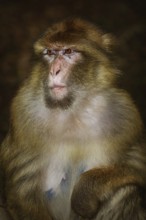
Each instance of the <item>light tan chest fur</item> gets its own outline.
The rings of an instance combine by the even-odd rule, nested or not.
[[[46,172],[46,177],[44,185],[44,191],[45,191],[49,201],[53,214],[57,218],[65,220],[70,219],[71,211],[70,200],[74,185],[78,179],[81,174],[82,173],[95,167],[99,167],[108,165],[109,161],[111,161],[111,157],[106,146],[102,146],[98,143],[98,144],[94,142],[90,143],[85,143],[72,145],[60,143],[59,145],[53,147],[52,154],[49,161],[48,168]]]
[[[54,111],[42,108],[42,109],[35,107],[36,111],[37,119],[41,117],[41,123],[42,127],[46,127],[46,136],[50,137],[49,141],[43,141],[47,143],[46,149],[50,148],[49,149],[49,154],[45,154],[45,157],[48,162],[47,168],[45,174],[43,189],[46,193],[53,213],[57,218],[65,220],[65,219],[69,219],[70,211],[70,200],[74,185],[81,173],[96,167],[106,166],[114,162],[113,158],[118,158],[115,156],[116,152],[113,146],[111,149],[110,143],[105,138],[105,126],[107,131],[109,125],[108,120],[112,119],[108,119],[107,110],[108,107],[106,102],[103,97],[98,96],[92,100],[86,100],[80,105],[80,109],[76,108],[69,110],[61,110],[57,109]]]

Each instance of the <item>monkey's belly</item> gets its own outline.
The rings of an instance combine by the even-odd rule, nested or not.
[[[76,172],[72,170],[70,170],[66,171],[65,175],[63,175],[62,180],[61,178],[60,183],[57,188],[50,188],[46,191],[46,195],[49,202],[49,206],[51,207],[51,212],[52,210],[53,216],[57,219],[64,220],[73,219],[71,216],[71,203],[70,203],[72,191],[75,183],[78,177],[83,171],[83,169],[81,169],[80,172]]]
[[[50,208],[51,206],[52,213],[57,220],[69,220],[67,219],[73,220],[71,213],[71,204],[70,202],[73,189],[81,174],[82,173],[93,168],[107,165],[110,157],[108,152],[108,150],[106,154],[104,146],[105,145],[97,144],[97,139],[91,143],[89,143],[82,145],[71,145],[69,146],[64,144],[54,147],[54,152],[53,156],[49,159],[49,163],[48,168],[46,173],[46,177],[44,185],[44,190],[48,199]]]

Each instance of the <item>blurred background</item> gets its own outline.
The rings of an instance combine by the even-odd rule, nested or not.
[[[138,106],[144,122],[146,126],[146,26],[146,10],[145,1],[135,0],[53,0],[28,0],[21,1],[11,0],[0,0],[0,60],[1,58],[0,65],[0,142],[2,141],[8,130],[9,120],[9,109],[11,101],[16,92],[19,85],[29,74],[31,56],[33,43],[52,22],[59,21],[64,18],[73,16],[74,17],[80,17],[95,23],[106,32],[114,33],[119,42],[116,58],[116,62],[119,66],[122,72],[121,77],[121,86],[128,90],[135,102]]]

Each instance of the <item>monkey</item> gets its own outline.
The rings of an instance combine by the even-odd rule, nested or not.
[[[113,39],[111,35],[103,31],[94,24],[79,18],[74,18],[61,21],[51,25],[34,45],[35,60],[30,74],[18,91],[12,102],[10,113],[10,129],[2,144],[0,152],[1,166],[3,173],[3,199],[9,214],[13,220],[79,220],[83,219],[106,220],[146,220],[146,209],[144,203],[144,196],[146,180],[146,148],[144,134],[144,126],[139,112],[134,102],[128,93],[118,86],[119,71],[114,62],[112,49]]]

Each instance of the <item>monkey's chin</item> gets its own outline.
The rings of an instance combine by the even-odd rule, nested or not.
[[[54,108],[68,109],[72,104],[74,100],[74,96],[71,91],[70,93],[67,88],[68,87],[56,88],[52,88],[48,90],[45,86],[45,94],[44,92],[45,102],[47,107],[55,109]]]

